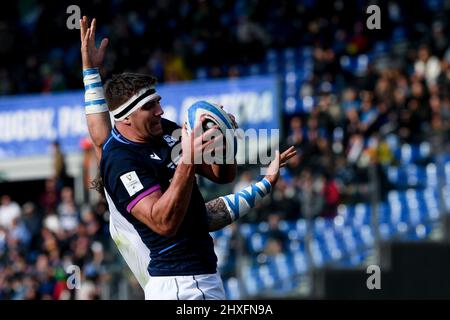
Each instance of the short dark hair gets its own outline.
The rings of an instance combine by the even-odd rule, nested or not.
[[[105,93],[105,97],[110,111],[113,111],[125,102],[132,96],[137,93],[140,89],[151,86],[155,85],[157,83],[157,79],[150,75],[126,72],[118,75],[113,75],[112,78],[107,81],[104,88]]]

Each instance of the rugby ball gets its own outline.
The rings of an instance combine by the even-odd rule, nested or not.
[[[215,125],[218,125],[220,131],[224,134],[226,145],[226,150],[233,150],[235,155],[237,150],[236,149],[236,139],[234,136],[234,131],[235,129],[232,121],[228,114],[222,109],[219,105],[205,101],[198,101],[193,104],[188,108],[187,113],[186,122],[186,126],[188,133],[192,132],[192,131],[200,121],[202,114],[205,118],[203,125],[203,132]],[[226,134],[227,130],[232,130],[233,135],[233,139],[229,142]]]

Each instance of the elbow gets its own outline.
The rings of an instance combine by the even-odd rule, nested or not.
[[[93,146],[96,148],[102,149],[105,144],[107,140],[107,138],[101,137],[92,136],[91,138]]]
[[[157,230],[154,230],[160,235],[166,237],[173,237],[177,234],[179,226],[172,223],[167,223],[160,225]]]
[[[177,219],[175,215],[170,211],[159,212],[157,215],[157,210],[152,210],[149,218],[147,221],[147,226],[151,229],[156,233],[164,237],[173,237],[176,235],[181,224],[181,220]]]

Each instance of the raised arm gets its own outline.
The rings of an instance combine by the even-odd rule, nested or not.
[[[270,164],[268,168],[267,173],[261,181],[247,187],[236,193],[216,198],[206,203],[208,227],[210,232],[216,231],[221,229],[232,223],[249,212],[251,208],[258,204],[265,196],[269,194],[277,182],[279,177],[279,169],[285,166],[288,160],[296,154],[296,151],[294,147],[290,147],[280,155],[277,150],[275,158]]]
[[[110,133],[111,129],[111,120],[104,96],[102,83],[99,70],[103,63],[106,48],[108,43],[108,39],[103,39],[98,49],[95,45],[95,40],[96,18],[93,19],[88,29],[88,20],[85,15],[80,21],[81,53],[82,58],[83,78],[85,90],[86,120],[89,134],[93,143],[98,165],[101,158],[102,147]]]

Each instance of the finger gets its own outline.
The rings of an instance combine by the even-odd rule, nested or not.
[[[202,127],[202,123],[200,120],[194,128],[192,134],[191,132],[191,136],[193,133],[193,137],[196,137],[194,138],[201,136],[203,130]]]
[[[238,127],[238,124],[237,124],[235,116],[229,113],[228,114],[228,115],[230,118],[235,129],[239,128]]]
[[[290,147],[290,148],[282,153],[281,156],[282,159],[286,157],[291,157],[296,154],[296,151],[294,147]]]
[[[219,126],[218,125],[214,125],[214,126],[210,128],[206,131],[203,133],[202,138],[204,140],[210,140],[211,138],[212,137],[221,135],[223,136],[222,132],[219,130]]]
[[[84,40],[85,44],[87,44],[89,40],[89,37],[90,29],[89,27],[86,31],[86,35],[85,33]]]
[[[208,148],[208,146],[210,146],[216,142],[217,142],[216,139],[212,139],[202,144],[202,149],[204,150]],[[212,147],[214,147],[213,145]]]
[[[185,123],[183,123],[182,128],[182,137],[186,136],[187,134],[187,128]]]
[[[102,52],[104,52],[109,42],[109,39],[108,38],[104,38],[101,42],[99,49]]]
[[[283,154],[281,158],[283,159],[286,158],[290,158],[296,155],[297,153],[298,152],[294,151],[292,152],[291,152],[287,154]]]
[[[80,21],[80,37],[82,42],[83,42],[85,37],[86,31],[86,16],[83,16],[82,20],[81,18]]]
[[[208,146],[211,146],[212,144],[212,147],[222,145],[224,144],[224,139],[222,134],[219,135],[211,139],[196,139],[194,143],[195,147],[200,147],[200,145],[203,150]]]
[[[83,19],[81,19],[79,20],[80,24],[80,40],[83,41],[84,37],[84,28]]]
[[[204,149],[205,152],[209,152],[213,151],[217,153],[219,152],[223,152],[225,149],[225,147],[221,141],[214,141],[214,142],[205,146]]]
[[[283,157],[282,156],[281,162],[286,162],[290,159],[296,155],[296,152],[292,152],[294,153],[291,153]]]
[[[282,153],[282,156],[286,154],[288,154],[293,151],[295,151],[295,147],[293,146],[292,146],[286,150]]]
[[[94,18],[91,23],[91,33],[90,37],[95,44],[95,38],[96,22],[96,18]]]

